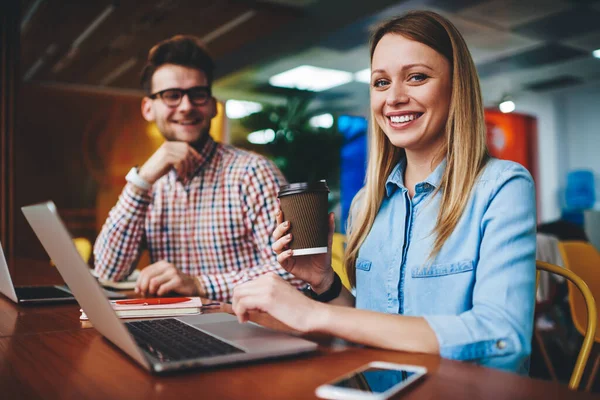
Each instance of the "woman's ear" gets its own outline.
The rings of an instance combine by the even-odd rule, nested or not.
[[[142,100],[141,107],[141,111],[143,118],[149,122],[150,122],[154,121],[155,117],[154,116],[154,111],[152,105],[152,99],[148,98],[149,97],[144,97]]]

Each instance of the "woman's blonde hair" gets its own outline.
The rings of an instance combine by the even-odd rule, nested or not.
[[[380,24],[372,33],[370,45],[370,55],[372,60],[375,49],[380,40],[387,34],[396,34],[427,45],[442,55],[449,61],[451,68],[452,89],[448,119],[445,126],[446,141],[436,161],[440,161],[445,155],[447,162],[438,190],[442,193],[442,197],[436,225],[434,229],[435,239],[430,259],[434,259],[456,226],[464,210],[472,189],[479,174],[489,158],[486,147],[484,114],[479,82],[476,69],[463,37],[452,23],[437,13],[426,11],[414,11]],[[365,186],[354,199],[352,206],[352,216],[348,222],[348,243],[344,258],[344,266],[352,285],[356,283],[355,265],[359,249],[370,231],[383,199],[385,191],[385,182],[393,169],[404,154],[404,149],[393,146],[377,123],[371,110],[371,132],[369,140],[369,156]]]

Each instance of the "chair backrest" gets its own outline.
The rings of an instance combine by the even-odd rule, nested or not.
[[[586,329],[584,335],[584,340],[575,364],[574,370],[568,384],[569,388],[573,390],[577,390],[579,385],[593,346],[597,325],[597,314],[596,303],[592,294],[585,281],[571,270],[552,264],[541,261],[536,261],[536,266],[538,271],[545,271],[559,275],[569,280],[570,285],[569,292],[572,292],[571,284],[579,290],[583,296],[584,301],[587,308],[587,314]]]
[[[91,256],[92,250],[92,245],[90,241],[86,238],[84,237],[77,237],[72,239],[77,249],[83,260],[87,263],[88,263]]]
[[[343,261],[345,249],[346,237],[344,234],[338,233],[334,233],[333,237],[332,250],[332,267],[337,274],[339,275],[344,286],[349,290],[352,289],[348,278],[343,266]]]
[[[600,310],[600,305],[598,302],[600,299],[600,253],[589,243],[581,241],[565,241],[558,244],[559,250],[565,266],[567,269],[573,272],[585,282],[589,288],[596,301],[596,308]],[[588,319],[586,303],[584,298],[578,290],[576,290],[572,283],[569,283],[569,302],[574,325],[579,332],[584,335],[586,330]],[[600,343],[600,332],[596,332],[595,340]]]

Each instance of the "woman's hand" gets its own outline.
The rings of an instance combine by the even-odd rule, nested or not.
[[[258,311],[266,313],[295,330],[305,333],[311,331],[318,317],[317,312],[321,304],[307,297],[275,273],[270,273],[235,287],[232,302],[233,310],[240,323],[249,321],[249,311]]]
[[[273,251],[277,254],[277,259],[280,265],[287,271],[296,277],[310,284],[313,291],[319,294],[329,289],[333,281],[333,271],[331,267],[331,252],[333,236],[335,229],[334,213],[329,213],[328,253],[322,254],[299,256],[293,256],[293,250],[289,249],[289,244],[292,239],[292,233],[287,233],[290,227],[289,221],[284,221],[283,212],[280,210],[277,216],[277,226],[273,234],[274,242],[272,246]]]

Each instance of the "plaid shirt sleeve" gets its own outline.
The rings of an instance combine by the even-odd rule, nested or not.
[[[276,215],[278,208],[277,197],[280,185],[285,184],[285,178],[273,163],[261,157],[247,167],[247,171],[241,184],[241,191],[243,198],[243,210],[245,223],[255,247],[258,249],[259,259],[254,260],[254,265],[239,271],[224,274],[202,275],[199,278],[207,292],[209,297],[216,299],[231,299],[233,295],[233,288],[237,285],[256,278],[269,272],[275,272],[296,287],[300,289],[306,287],[306,283],[296,278],[281,267],[277,261],[276,256],[271,247],[273,241],[272,234],[276,225]]]
[[[117,203],[110,212],[108,217],[94,245],[95,271],[100,278],[118,281],[126,277],[134,267],[139,255],[144,232],[145,217],[151,200],[150,193],[142,193],[135,189],[131,183],[127,183],[122,192]]]

